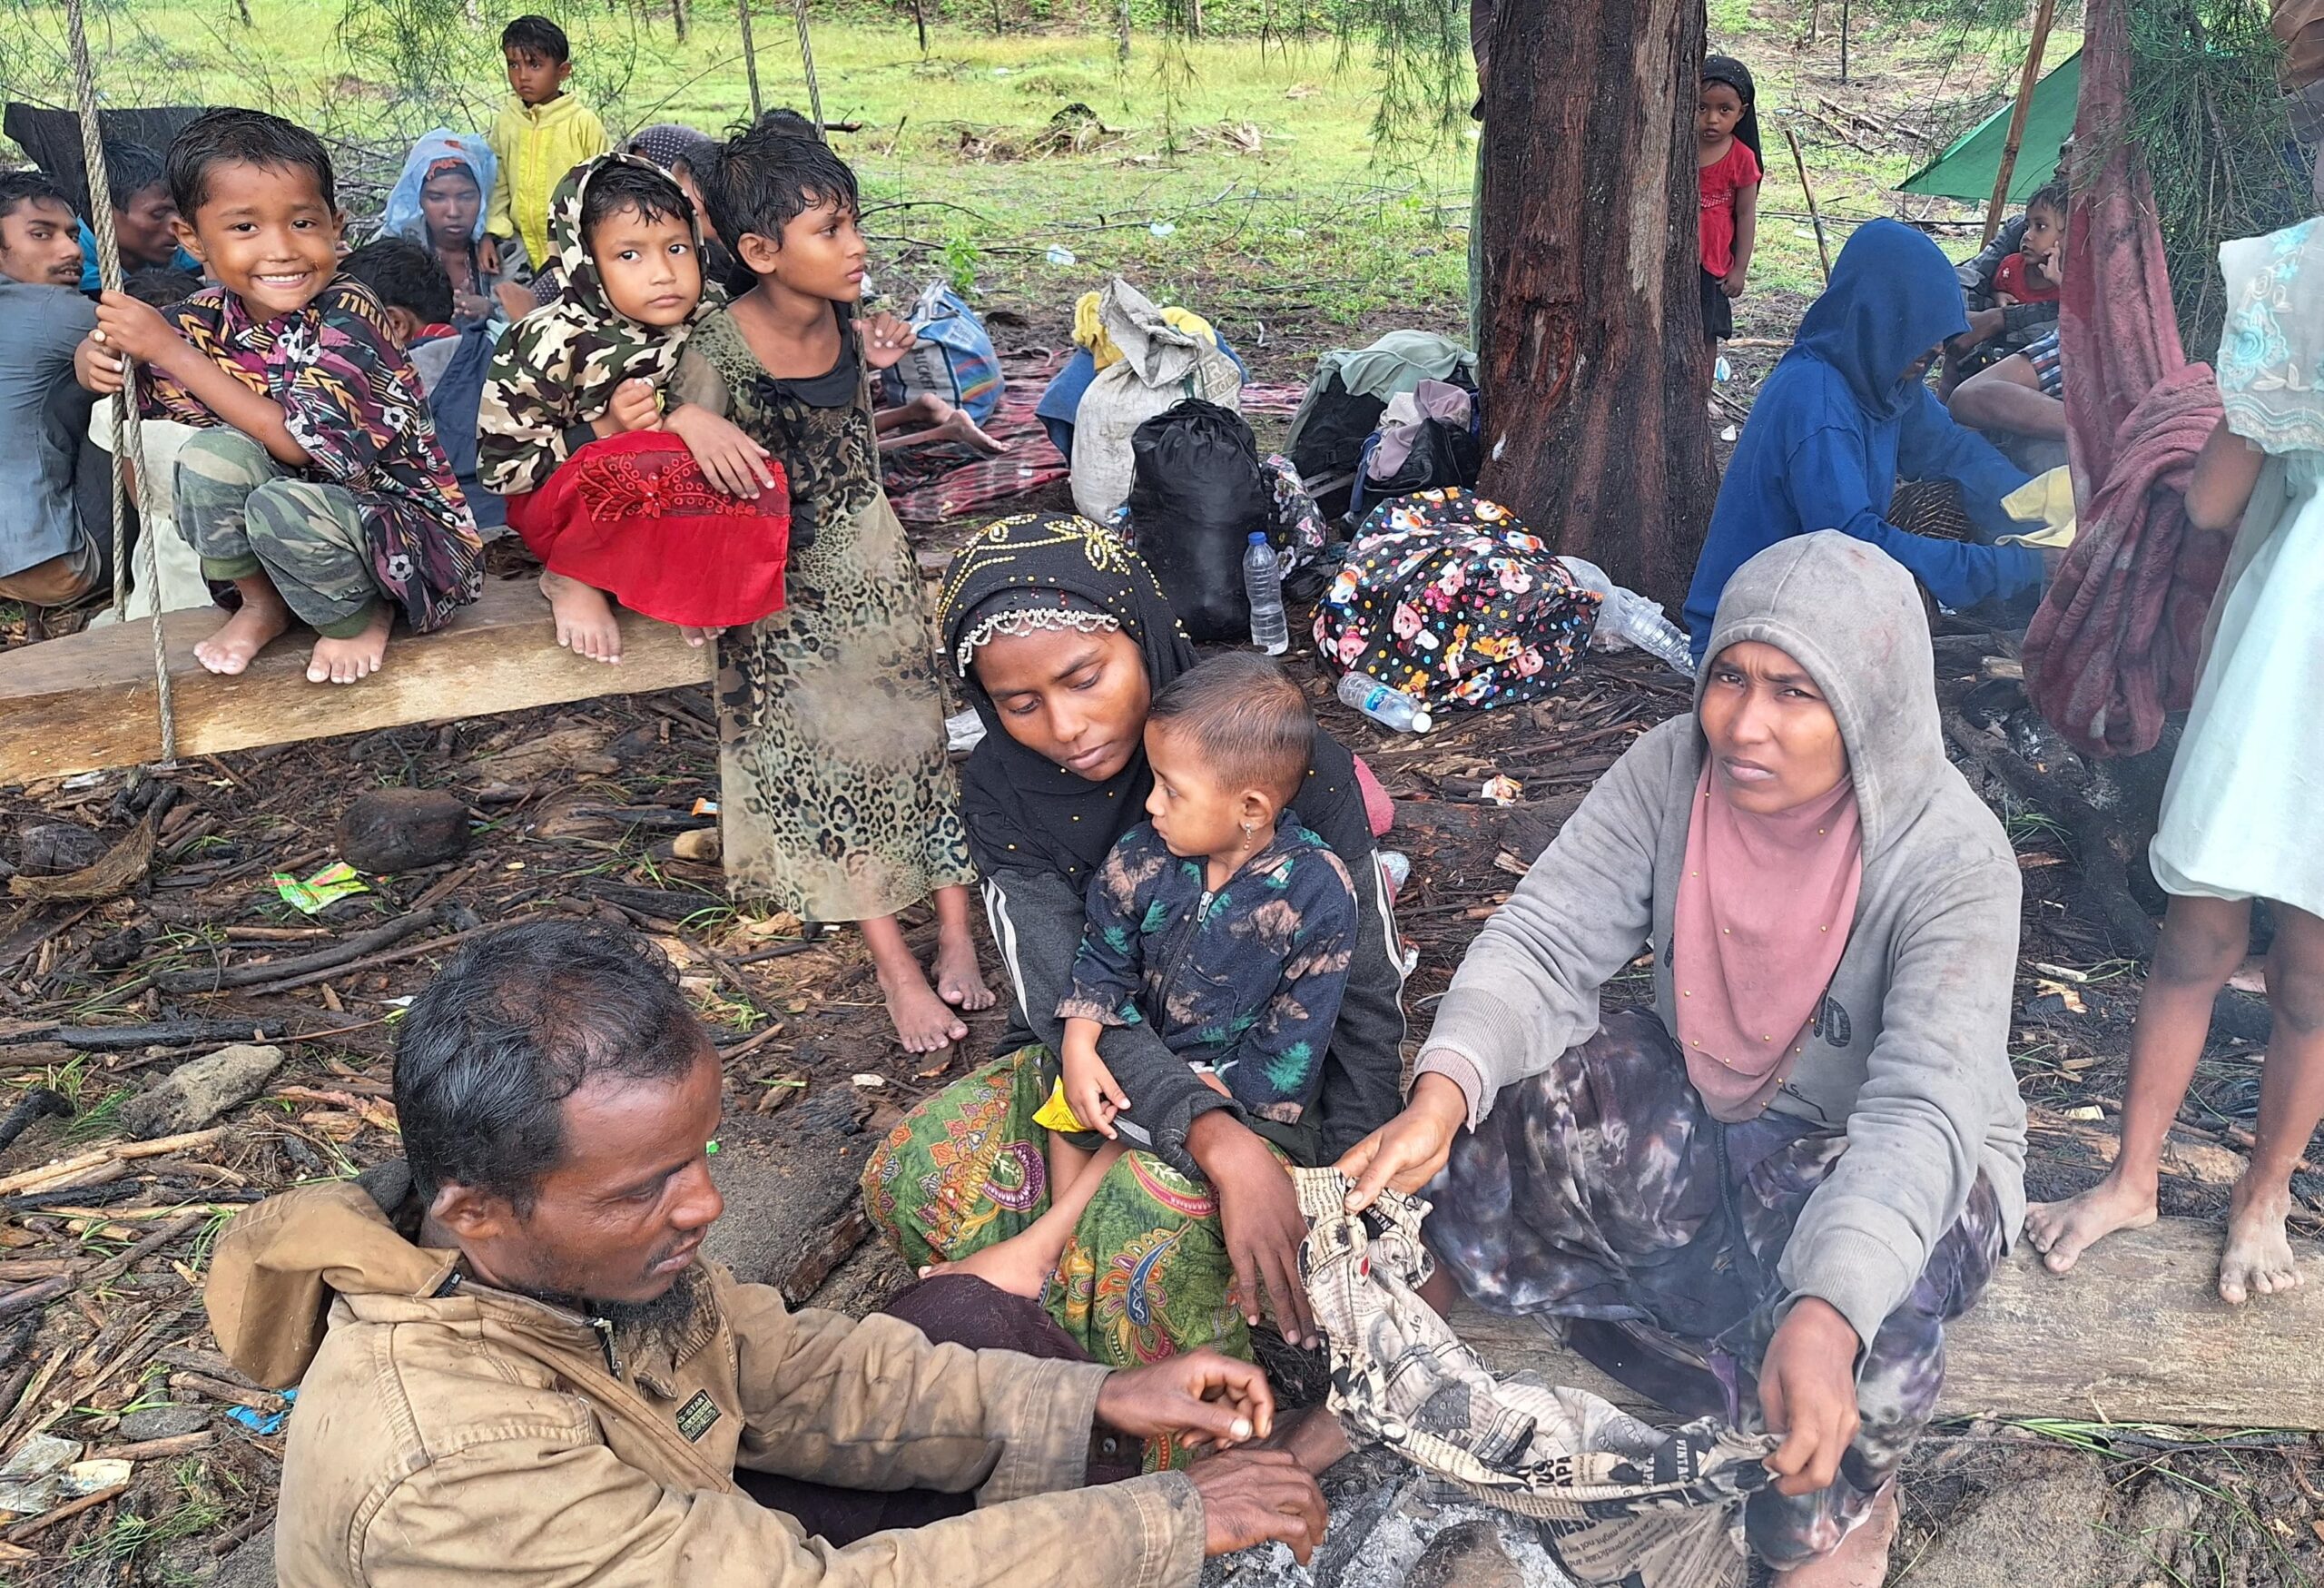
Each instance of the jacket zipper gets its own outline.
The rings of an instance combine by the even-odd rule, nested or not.
[[[589,1320],[592,1330],[597,1334],[609,1373],[618,1382],[626,1383],[615,1343],[614,1325],[604,1317],[593,1317]]]

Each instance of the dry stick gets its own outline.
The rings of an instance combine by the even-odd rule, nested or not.
[[[442,922],[444,912],[433,907],[412,912],[376,929],[341,940],[329,949],[261,963],[190,971],[157,972],[153,981],[162,991],[178,994],[204,993],[275,981],[313,971],[336,971],[370,952],[397,943]]]
[[[129,1484],[124,1483],[102,1489],[59,1507],[32,1520],[9,1528],[4,1535],[7,1542],[19,1544],[54,1525],[114,1499],[125,1492]]]
[[[212,1217],[206,1205],[191,1209],[160,1229],[148,1234],[121,1253],[93,1267],[84,1277],[84,1283],[101,1283],[123,1274],[135,1264],[177,1240]]]
[[[408,944],[340,965],[275,981],[249,985],[239,990],[250,997],[271,996],[343,975],[364,972],[448,949],[494,927],[488,923],[412,944]],[[335,1029],[340,1031],[362,1029],[359,1025]]]
[[[164,1156],[182,1150],[193,1150],[211,1146],[224,1136],[224,1127],[213,1127],[201,1131],[137,1142],[116,1142],[0,1179],[0,1197],[44,1188],[49,1183],[118,1159],[132,1159]]]
[[[1807,205],[1818,249],[1823,278],[1828,287],[1832,268],[1826,227],[1818,203],[1807,173],[1799,143],[1792,128],[1787,122],[1781,128],[1794,160],[1796,169]]]
[[[73,1288],[74,1281],[70,1276],[59,1276],[15,1289],[0,1297],[0,1317],[5,1317],[30,1307],[40,1306],[55,1299]]]
[[[91,1453],[91,1458],[132,1461],[171,1458],[193,1454],[207,1448],[215,1441],[214,1432],[205,1429],[183,1435],[173,1435],[123,1445],[97,1449]]]
[[[1984,226],[1983,242],[1990,245],[1999,230],[2033,98],[2040,78],[2040,71],[2053,19],[2055,0],[2040,0],[2004,146],[1999,162],[1995,184],[1990,200]]]

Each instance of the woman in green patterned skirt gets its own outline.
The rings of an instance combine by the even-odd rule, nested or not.
[[[1152,693],[1194,663],[1193,652],[1146,565],[1117,538],[1083,518],[1059,514],[1004,519],[978,535],[953,562],[940,614],[945,651],[989,731],[966,766],[964,812],[994,934],[1011,982],[1014,1018],[997,1060],[914,1110],[875,1152],[863,1179],[870,1215],[913,1267],[960,1258],[1023,1229],[1047,1205],[1046,1131],[1032,1117],[1047,1095],[1063,1022],[1055,1014],[1085,925],[1084,888],[1113,843],[1141,818],[1150,780],[1141,739]],[[1144,1025],[1108,1029],[1099,1050],[1131,1102],[1113,1123],[1128,1145],[1082,1218],[1043,1299],[1052,1317],[1099,1362],[1129,1366],[1206,1345],[1246,1357],[1264,1304],[1287,1339],[1315,1339],[1296,1263],[1302,1220],[1284,1163],[1328,1163],[1396,1110],[1403,1027],[1395,932],[1350,752],[1319,730],[1299,811],[1357,879],[1363,923],[1318,1103],[1293,1128],[1251,1118],[1203,1083]]]

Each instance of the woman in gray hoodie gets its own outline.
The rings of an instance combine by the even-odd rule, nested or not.
[[[1790,1583],[1877,1582],[1896,1522],[1892,1474],[1938,1398],[1944,1325],[1974,1303],[2024,1213],[2024,1114],[2005,1050],[2021,904],[2020,875],[2000,824],[1945,757],[1926,622],[1912,577],[1875,547],[1828,530],[1779,542],[1739,568],[1719,602],[1694,713],[1650,731],[1605,775],[1476,941],[1442,1004],[1405,1110],[1341,1159],[1361,1207],[1384,1185],[1429,1190],[1431,1242],[1462,1290],[1494,1310],[1567,1317],[1572,1344],[1668,1406],[1780,1431],[1774,1483],[1746,1511],[1750,1545]],[[1653,954],[1655,1005],[1600,1019],[1600,989],[1645,949]]]

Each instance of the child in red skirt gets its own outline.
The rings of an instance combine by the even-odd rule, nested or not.
[[[558,186],[549,232],[564,271],[561,295],[513,325],[497,348],[479,408],[478,462],[481,482],[507,497],[507,520],[546,566],[540,585],[552,607],[559,644],[592,659],[618,664],[622,640],[609,597],[639,614],[677,626],[692,646],[726,626],[753,624],[782,608],[790,528],[789,497],[781,468],[733,423],[696,407],[669,404],[662,389],[690,331],[714,303],[705,301],[699,222],[693,204],[672,178],[641,157],[615,153],[579,167]]]

